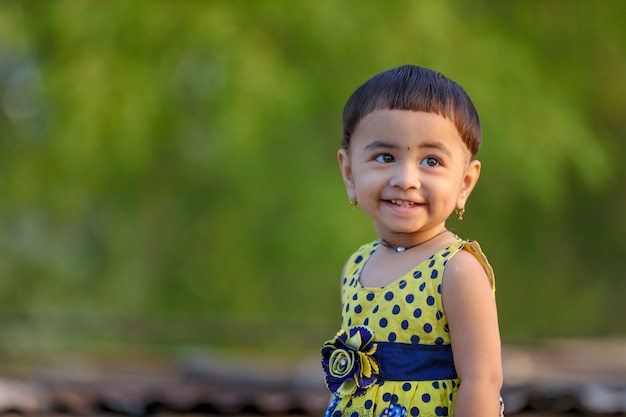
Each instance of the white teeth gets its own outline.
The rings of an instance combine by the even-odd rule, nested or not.
[[[393,204],[405,207],[409,207],[415,205],[416,203],[408,201],[400,200],[391,200],[391,201]]]

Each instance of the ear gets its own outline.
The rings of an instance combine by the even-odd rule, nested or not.
[[[476,160],[471,160],[468,165],[465,171],[459,194],[457,200],[456,208],[464,208],[467,201],[472,191],[478,180],[480,175],[481,165],[480,161]]]
[[[353,176],[350,160],[347,150],[344,149],[340,149],[337,154],[340,168],[345,186],[350,200],[356,199],[356,189]]]

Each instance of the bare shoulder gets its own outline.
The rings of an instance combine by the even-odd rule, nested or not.
[[[449,260],[444,272],[442,286],[442,296],[444,308],[449,319],[453,322],[458,317],[464,318],[466,314],[478,310],[482,310],[489,305],[495,305],[495,301],[493,291],[493,283],[488,273],[473,253],[466,250],[461,250]]]
[[[462,249],[449,260],[444,271],[444,281],[453,281],[457,284],[474,285],[487,285],[490,289],[492,285],[491,280],[485,268],[479,261],[473,253]]]

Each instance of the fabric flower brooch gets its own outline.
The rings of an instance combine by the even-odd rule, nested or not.
[[[373,342],[374,336],[372,331],[365,327],[358,326],[349,329],[348,333],[342,330],[331,340],[325,342],[321,349],[322,361],[322,366],[325,373],[325,382],[330,391],[341,397],[349,395],[359,396],[364,394],[366,390],[377,382],[379,371],[379,365],[372,356],[376,351],[377,345]]]

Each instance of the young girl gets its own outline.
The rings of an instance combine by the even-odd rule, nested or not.
[[[355,208],[359,206],[373,220],[378,239],[359,248],[345,264],[342,283],[342,330],[322,346],[322,362],[326,384],[334,396],[326,415],[330,417],[383,416],[456,416],[495,417],[503,411],[499,394],[502,384],[501,352],[492,269],[476,242],[459,238],[446,228],[446,221],[453,211],[462,220],[466,202],[479,177],[481,165],[474,157],[480,147],[481,131],[478,115],[470,99],[460,86],[435,71],[415,66],[406,65],[380,73],[361,85],[346,102],[343,115],[343,147],[338,153],[339,163],[349,198]]]

